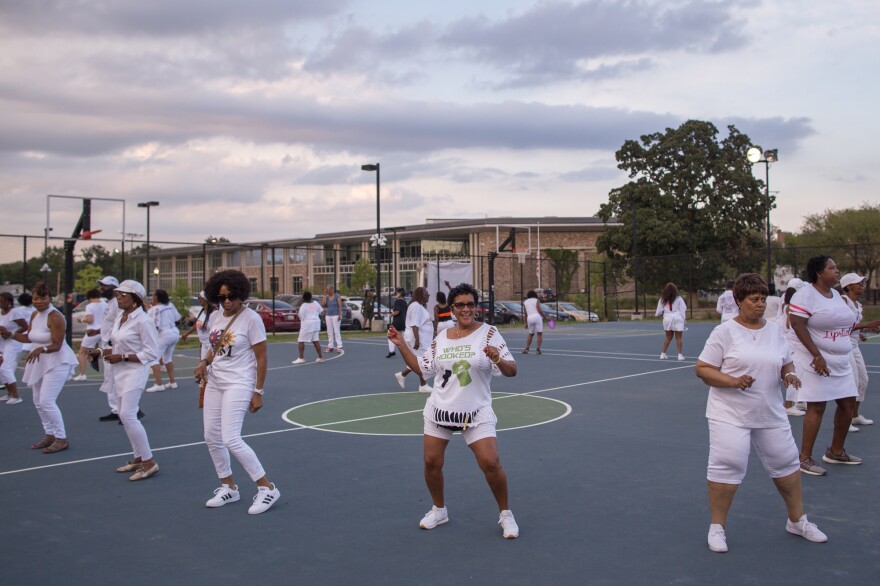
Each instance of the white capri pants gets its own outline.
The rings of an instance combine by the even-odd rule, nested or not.
[[[163,364],[173,364],[173,353],[179,340],[180,335],[178,328],[168,328],[159,332],[158,333],[158,338],[159,354]]]
[[[862,354],[858,346],[854,346],[850,355],[850,359],[858,393],[857,401],[861,403],[865,401],[865,396],[868,384],[868,376],[864,359]]]
[[[16,378],[15,374],[18,363],[19,352],[8,351],[3,354],[3,362],[0,366],[0,384],[16,384]]]
[[[53,436],[57,439],[66,439],[66,433],[61,411],[57,405],[57,399],[72,371],[71,366],[67,364],[62,364],[51,369],[37,382],[32,385],[32,398],[46,435]]]
[[[792,474],[800,469],[799,453],[792,435],[790,426],[770,428],[742,428],[728,423],[709,419],[710,447],[706,478],[710,481],[725,484],[740,484],[746,475],[751,445],[771,478],[782,478]]]
[[[222,479],[232,475],[230,453],[234,455],[253,482],[266,475],[264,470],[254,451],[242,440],[241,431],[253,393],[253,386],[221,389],[211,383],[210,378],[204,396],[203,417],[205,438],[218,478]]]
[[[325,320],[328,338],[328,348],[342,349],[343,345],[341,336],[340,323],[340,316],[326,316]]]
[[[119,398],[119,416],[132,447],[134,457],[146,461],[153,458],[145,428],[137,417],[137,413],[139,409],[139,401],[145,389],[141,388],[136,390],[130,390],[121,394]]]
[[[528,332],[530,335],[543,332],[543,322],[542,318],[540,314],[536,314],[528,316],[527,320]]]

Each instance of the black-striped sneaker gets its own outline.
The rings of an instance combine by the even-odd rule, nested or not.
[[[238,490],[234,490],[228,484],[222,484],[219,488],[215,489],[214,496],[206,502],[206,507],[215,508],[224,506],[226,504],[240,500],[240,494]]]

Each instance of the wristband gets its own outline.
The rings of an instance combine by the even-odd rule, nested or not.
[[[786,373],[783,377],[783,379],[787,378],[790,376],[797,376],[797,373],[793,371]]]
[[[264,392],[265,391],[261,388],[255,388],[253,392],[258,395],[262,396]]]

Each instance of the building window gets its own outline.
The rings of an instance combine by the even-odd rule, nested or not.
[[[242,264],[242,256],[241,251],[236,250],[227,254],[228,259],[227,266],[235,268],[241,268]]]
[[[249,277],[248,279],[250,283],[251,292],[251,296],[256,296],[258,292],[257,289],[257,278],[255,277]]]
[[[306,264],[308,260],[308,255],[309,249],[304,247],[297,247],[295,248],[288,249],[288,259],[291,264]]]
[[[278,291],[279,283],[279,279],[277,276],[274,276],[270,277],[270,286],[273,293]]]
[[[353,264],[361,258],[361,244],[352,244],[350,245],[345,245],[340,248],[340,264]]]
[[[458,256],[468,256],[468,245],[467,241],[442,240],[423,240],[421,243],[421,254],[426,256],[435,255]]]
[[[246,251],[245,258],[245,266],[257,267],[261,265],[262,261],[262,249],[250,249]]]
[[[335,257],[334,250],[332,245],[324,245],[323,250],[323,259],[325,261],[321,264],[328,265],[335,265]]]
[[[272,249],[268,249],[266,253],[266,266],[273,266],[273,259],[275,265],[284,265],[284,249],[274,249],[274,254]]]
[[[292,276],[292,294],[301,294],[303,290],[303,280],[302,276]]]
[[[421,256],[421,240],[404,240],[400,242],[400,247],[399,249],[401,258],[417,258]]]
[[[175,262],[175,274],[177,278],[185,279],[188,273],[188,257],[176,257]]]

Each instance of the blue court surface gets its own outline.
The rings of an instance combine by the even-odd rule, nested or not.
[[[565,325],[545,333],[543,356],[522,355],[524,328],[502,330],[518,361],[519,375],[493,379],[500,455],[509,479],[511,505],[522,532],[517,540],[502,539],[495,501],[462,438],[455,436],[447,452],[445,472],[449,523],[426,532],[417,523],[432,504],[423,480],[420,412],[426,396],[416,393],[417,379],[410,375],[403,393],[392,374],[403,367],[400,358],[386,359],[387,343],[381,336],[346,339],[344,354],[329,354],[324,364],[314,364],[314,350],[306,349],[307,364],[294,366],[295,343],[269,345],[270,368],[263,411],[246,417],[244,434],[282,494],[279,503],[263,515],[246,514],[256,488],[233,462],[243,500],[215,510],[203,506],[218,483],[205,445],[194,380],[195,350],[180,350],[175,358],[180,389],[143,395],[144,423],[161,470],[147,481],[131,482],[114,470],[128,459],[130,448],[121,426],[97,421],[108,409],[97,379],[67,385],[59,398],[72,448],[52,456],[28,449],[43,434],[27,388],[20,406],[0,405],[0,557],[4,584],[672,584],[719,584],[872,583],[880,571],[880,343],[862,345],[872,380],[862,414],[879,421],[848,437],[847,451],[864,459],[862,466],[830,466],[827,477],[803,477],[806,512],[830,538],[827,544],[813,544],[785,532],[785,506],[754,454],[727,521],[729,554],[712,553],[705,544],[709,521],[705,474],[709,436],[704,416],[707,388],[694,376],[694,362],[714,324],[692,323],[685,335],[685,362],[657,360],[663,336],[658,322]],[[817,443],[817,460],[830,440],[833,407],[829,407]],[[793,433],[800,446],[801,420],[792,418]]]

